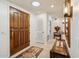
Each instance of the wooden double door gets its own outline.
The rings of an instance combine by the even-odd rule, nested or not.
[[[13,7],[10,7],[10,55],[12,55],[27,47],[28,45],[29,47],[30,40],[29,36],[30,38],[29,34],[30,36],[29,30],[29,26],[30,28],[29,23],[29,14],[28,14]]]

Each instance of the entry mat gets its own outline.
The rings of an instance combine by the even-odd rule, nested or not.
[[[33,46],[31,47],[16,57],[14,58],[37,58],[41,52],[42,52],[43,48],[37,47],[35,46]]]

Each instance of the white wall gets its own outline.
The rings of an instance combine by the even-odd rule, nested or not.
[[[8,6],[5,0],[0,0],[0,57],[9,57],[10,53],[9,52],[9,27],[8,24],[9,26],[8,13]]]
[[[64,24],[62,24],[63,20],[63,18],[57,18],[57,19],[56,21],[54,17],[50,18],[52,19],[52,35],[53,37],[53,32],[55,32],[55,31],[54,27],[58,25],[59,26],[61,27],[61,31],[64,31]]]
[[[53,20],[53,29],[54,31],[54,27],[57,26],[61,27],[61,31],[63,27],[62,21],[63,23],[63,19],[59,18],[56,19],[58,20]]]
[[[30,25],[31,30],[30,28],[31,32],[31,38],[30,36],[31,40],[31,44],[36,43],[34,42],[40,42],[38,41],[39,39],[41,44],[42,43],[46,43],[47,41],[47,13],[41,13],[43,14],[34,15],[36,14],[31,15],[31,20],[30,18],[31,22],[30,20],[31,27]],[[40,38],[39,34],[38,36],[39,32],[37,31],[41,31],[42,35],[43,35],[41,39]],[[43,24],[39,25],[38,24],[39,20],[41,20]],[[41,27],[43,28],[39,30],[38,27],[42,26]],[[42,33],[43,32],[45,33]],[[41,41],[42,41],[43,42],[41,42]]]
[[[30,17],[30,43],[31,45],[35,43],[37,39],[36,40],[37,31],[36,33],[37,29],[37,22],[36,24],[37,20],[37,16],[33,14],[31,14]]]
[[[79,50],[79,0],[72,0],[73,4],[73,16],[72,29],[72,34],[71,47],[71,57],[78,58],[79,58],[79,52],[78,54]]]
[[[38,15],[37,16],[37,20],[40,20],[38,19],[42,20],[43,24],[42,23],[43,30],[41,31],[45,33],[42,33],[43,35],[43,41],[45,42],[42,42],[46,44],[47,40],[47,13],[43,13]],[[37,23],[36,22],[36,24],[37,24]],[[41,25],[40,24],[40,26],[41,26]],[[37,29],[37,31],[38,31],[38,30]],[[37,38],[36,37],[36,39],[37,39]]]

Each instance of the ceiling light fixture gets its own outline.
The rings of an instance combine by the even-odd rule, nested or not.
[[[49,6],[52,8],[55,6],[53,5]]]
[[[40,3],[35,1],[31,3],[33,4],[32,5],[36,7],[39,7],[40,5]]]

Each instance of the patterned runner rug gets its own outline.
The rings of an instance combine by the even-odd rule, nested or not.
[[[31,47],[27,50],[16,57],[17,58],[37,58],[42,51],[44,49],[39,47],[33,46]]]

